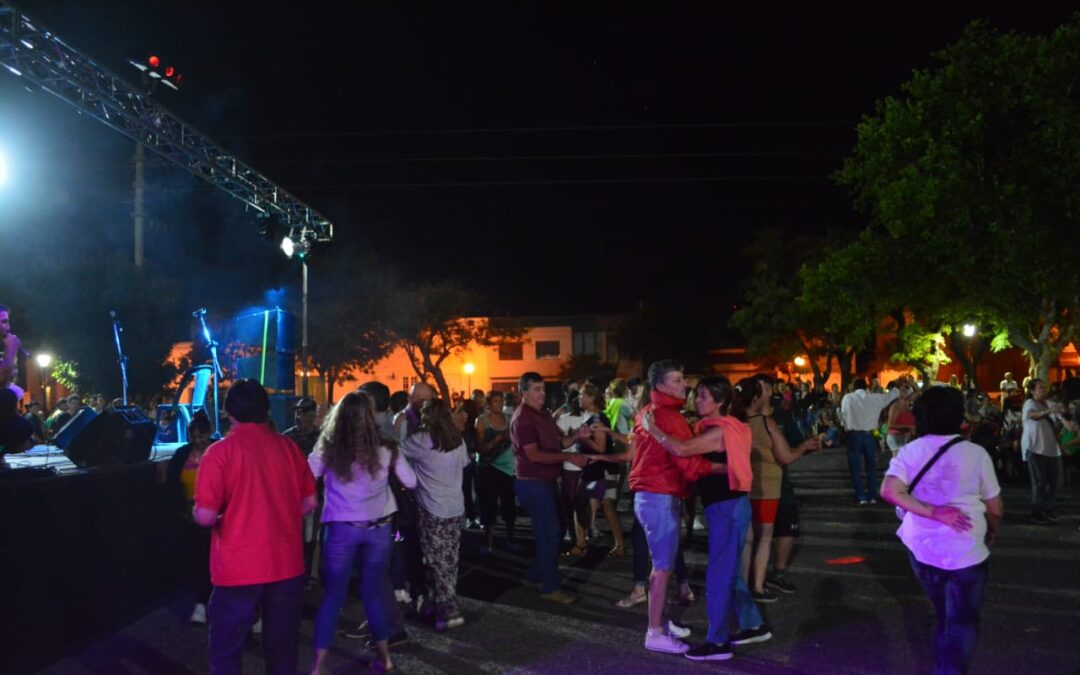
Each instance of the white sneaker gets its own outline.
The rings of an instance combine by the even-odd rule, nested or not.
[[[685,626],[681,626],[669,620],[667,624],[669,634],[674,637],[680,639],[685,639],[691,635],[691,629]]]
[[[196,603],[192,613],[189,618],[189,622],[193,623],[204,624],[207,622],[206,607],[203,603]]]
[[[261,616],[253,625],[251,629],[251,633],[257,635],[262,635],[262,621]]]
[[[670,635],[666,634],[652,634],[647,632],[645,643],[645,648],[651,651],[676,654],[683,654],[689,650],[689,645]]]
[[[405,603],[407,604],[412,602],[411,595],[407,589],[395,589],[394,593],[396,601],[400,603]]]

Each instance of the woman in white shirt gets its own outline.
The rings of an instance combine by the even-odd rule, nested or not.
[[[420,540],[424,558],[429,570],[436,629],[443,630],[463,625],[464,620],[457,606],[456,591],[461,530],[461,519],[466,511],[462,489],[462,474],[469,461],[466,445],[444,401],[434,399],[423,403],[420,428],[402,442],[401,451],[412,463],[418,478],[417,499],[420,506]]]
[[[913,570],[938,613],[933,645],[935,673],[967,673],[971,663],[978,631],[980,610],[989,570],[989,547],[994,540],[1004,512],[1000,490],[989,454],[980,446],[959,438],[965,410],[963,396],[958,389],[946,386],[934,386],[925,391],[915,405],[917,439],[901,447],[891,462],[880,492],[885,500],[905,510],[898,535],[909,550]],[[928,464],[928,468],[912,490],[908,488]],[[945,451],[931,464],[934,457],[943,447]]]
[[[405,487],[416,487],[417,476],[407,462],[380,433],[372,402],[367,394],[358,391],[347,394],[332,410],[308,461],[315,477],[324,477],[325,497],[322,519],[325,529],[322,557],[325,593],[317,615],[313,639],[314,653],[313,675],[326,672],[324,666],[344,601],[354,563],[360,574],[361,597],[378,656],[372,667],[388,670],[393,668],[388,649],[389,628],[381,591],[391,551],[391,515],[398,510],[388,483],[390,466]]]

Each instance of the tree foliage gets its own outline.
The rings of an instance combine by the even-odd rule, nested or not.
[[[402,348],[418,376],[424,380],[432,377],[444,400],[450,400],[450,390],[441,366],[450,355],[463,353],[472,346],[493,346],[503,342],[521,340],[525,331],[512,321],[503,319],[469,318],[479,303],[479,297],[456,282],[440,282],[400,288],[393,293],[387,325],[393,345]]]
[[[858,126],[856,147],[836,178],[851,189],[856,205],[891,243],[913,253],[922,263],[923,274],[912,277],[908,292],[922,306],[916,316],[935,316],[942,325],[955,324],[961,317],[980,314],[984,328],[1004,335],[1028,355],[1032,374],[1042,376],[1075,334],[1080,313],[1080,269],[1073,263],[1080,255],[1080,202],[1076,186],[1080,177],[1080,104],[1075,87],[1080,76],[1080,17],[1047,36],[1002,33],[981,22],[970,24],[959,41],[937,54],[938,67],[916,72],[897,97],[886,98]]]

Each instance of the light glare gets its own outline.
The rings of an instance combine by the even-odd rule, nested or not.
[[[295,244],[292,239],[288,235],[281,240],[280,248],[287,257],[292,258],[295,252]]]
[[[39,367],[43,369],[48,367],[52,361],[52,357],[48,354],[42,353],[37,355],[36,355],[35,359]]]
[[[0,186],[2,186],[7,182],[8,178],[8,165],[6,156],[2,150],[0,150]]]
[[[971,338],[976,334],[976,326],[972,324],[965,324],[962,329],[964,337]]]

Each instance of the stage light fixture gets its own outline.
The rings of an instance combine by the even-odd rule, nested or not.
[[[288,258],[292,258],[296,249],[295,243],[290,236],[285,236],[281,242],[280,247],[283,252]]]
[[[159,57],[155,55],[151,55],[148,59],[149,66],[153,68],[157,68],[160,64],[160,60]]]

